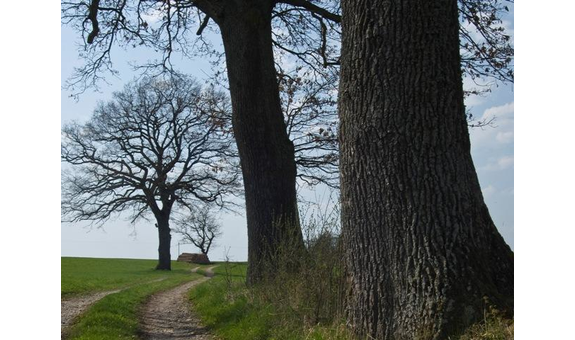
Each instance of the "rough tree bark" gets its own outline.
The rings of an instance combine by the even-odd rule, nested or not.
[[[470,153],[470,144],[464,108],[458,37],[458,12],[456,0],[419,1],[397,0],[383,2],[342,0],[343,32],[341,78],[339,104],[340,113],[342,226],[349,280],[347,315],[357,334],[378,339],[443,339],[482,317],[487,304],[509,313],[513,314],[513,254],[495,227],[484,201]]]
[[[248,268],[247,279],[249,284],[259,281],[264,273],[264,269],[276,268],[274,262],[278,260],[278,251],[286,245],[300,250],[304,248],[298,215],[296,195],[296,168],[293,143],[288,138],[281,108],[273,55],[271,33],[271,12],[274,2],[266,1],[239,1],[228,3],[219,22],[225,50],[233,113],[233,126],[243,172],[248,230]]]
[[[159,245],[158,248],[158,265],[156,266],[156,270],[171,270],[171,254],[170,250],[171,246],[171,240],[170,217],[173,205],[175,202],[175,195],[169,192],[166,192],[164,188],[160,188],[162,207],[160,208],[149,191],[146,192],[152,210],[156,219],[156,226],[158,230]]]
[[[171,270],[171,255],[170,251],[171,239],[171,233],[169,225],[169,215],[170,214],[166,215],[162,213],[160,215],[156,216],[157,222],[156,226],[158,230],[159,242],[158,253],[159,257],[159,261],[156,267],[157,270]]]

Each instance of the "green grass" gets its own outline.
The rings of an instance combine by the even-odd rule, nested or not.
[[[227,340],[245,340],[249,339],[260,340],[264,339],[349,340],[354,339],[342,320],[338,320],[325,324],[306,324],[306,319],[302,315],[301,311],[290,309],[289,303],[265,300],[266,291],[260,288],[248,289],[245,285],[247,264],[229,264],[229,272],[226,276],[226,265],[222,263],[214,269],[216,276],[211,280],[198,286],[191,290],[189,295],[203,323],[222,339]],[[497,315],[490,314],[484,321],[474,325],[465,331],[463,335],[453,338],[460,340],[513,340],[513,320],[506,320]]]
[[[101,259],[81,258],[62,258],[62,296],[70,296],[98,291],[125,288],[122,292],[109,295],[97,302],[76,321],[67,334],[67,339],[97,340],[102,339],[134,339],[138,337],[138,311],[147,298],[154,293],[171,288],[190,280],[200,278],[209,265],[199,265],[198,274],[190,274],[191,265],[185,263],[173,262],[171,272],[154,270],[156,260]],[[261,339],[285,339],[342,340],[353,339],[343,323],[308,324],[300,311],[292,309],[288,303],[266,300],[266,291],[259,289],[248,289],[245,285],[247,264],[243,263],[219,264],[214,270],[216,276],[211,280],[198,286],[190,291],[190,297],[203,323],[222,339],[228,340]],[[505,340],[513,338],[513,322],[490,316],[484,323],[475,325],[466,331],[460,340],[473,340],[478,339]]]
[[[267,339],[269,334],[270,317],[265,310],[258,310],[248,303],[249,299],[244,288],[245,276],[247,264],[232,265],[228,283],[225,274],[225,265],[220,265],[214,269],[216,276],[206,284],[202,284],[191,290],[190,297],[194,303],[195,308],[199,313],[203,323],[224,339]]]
[[[247,264],[229,264],[227,275],[225,264],[221,264],[213,270],[217,275],[211,280],[194,288],[190,292],[190,298],[203,323],[222,339],[231,340],[239,340],[252,339],[256,340],[269,339],[352,339],[345,328],[335,325],[324,325],[304,326],[301,319],[287,307],[283,308],[274,303],[263,301],[258,295],[258,291],[246,288],[245,279]]]
[[[476,324],[467,329],[463,335],[458,338],[458,340],[510,340],[514,339],[514,320],[507,319],[495,313],[491,313],[486,316],[484,321]]]
[[[116,259],[84,258],[61,257],[61,293],[62,297],[66,297],[85,294],[93,292],[110,290],[127,287],[136,284],[149,281],[157,280],[166,276],[166,271],[158,271],[154,270],[158,260]],[[176,262],[172,262],[172,273],[189,273],[190,265],[186,263]]]
[[[67,339],[97,340],[104,339],[136,339],[139,331],[138,324],[138,312],[142,305],[149,296],[159,291],[166,290],[188,281],[200,278],[203,275],[190,273],[191,265],[184,263],[172,262],[172,271],[154,271],[156,261],[150,260],[96,259],[75,258],[62,258],[62,294],[67,296],[96,291],[128,287],[120,292],[106,296],[97,302],[88,310],[78,318],[66,334]]]

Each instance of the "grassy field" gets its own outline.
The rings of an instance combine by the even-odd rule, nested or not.
[[[61,293],[62,297],[66,297],[99,291],[103,291],[126,287],[144,282],[157,280],[167,276],[166,271],[158,271],[154,270],[158,260],[119,259],[83,258],[61,257]],[[187,275],[191,268],[189,264],[178,262],[173,262],[170,276],[180,274]]]
[[[125,288],[121,292],[109,295],[98,301],[76,321],[67,334],[67,339],[133,339],[137,337],[138,331],[138,310],[147,297],[157,292],[171,288],[188,281],[200,278],[203,275],[190,273],[191,265],[184,263],[172,262],[172,271],[155,271],[156,260],[104,259],[80,258],[62,258],[62,297],[68,297],[98,291]]]
[[[213,279],[190,290],[189,296],[204,324],[210,328],[212,332],[224,340],[271,339],[321,339],[344,340],[353,339],[342,323],[336,319],[326,322],[309,322],[307,308],[287,300],[278,301],[276,297],[288,297],[292,294],[271,294],[263,289],[248,289],[245,284],[247,263],[220,263],[213,271],[217,274]],[[81,258],[62,258],[62,297],[69,297],[93,292],[124,288],[121,292],[109,295],[98,301],[85,313],[80,317],[67,334],[67,339],[95,340],[100,339],[133,339],[138,337],[138,312],[141,306],[149,296],[159,291],[166,290],[188,281],[202,277],[203,270],[194,275],[190,273],[191,266],[185,263],[173,262],[171,272],[154,270],[156,260],[103,259]],[[487,339],[502,340],[513,339],[513,321],[490,316],[484,323],[473,326],[459,340]],[[208,266],[200,266],[204,270]]]
[[[194,304],[196,310],[199,314],[203,323],[224,339],[264,339],[269,332],[270,324],[270,318],[267,313],[258,311],[248,303],[248,297],[242,295],[247,265],[242,264],[230,266],[230,276],[225,276],[226,271],[225,264],[214,269],[216,276],[207,284],[199,285],[190,291],[190,297]]]

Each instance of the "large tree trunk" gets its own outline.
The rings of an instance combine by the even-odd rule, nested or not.
[[[464,109],[458,38],[458,12],[456,0],[415,1],[395,0],[386,2],[343,0],[343,32],[340,101],[342,227],[349,275],[348,318],[359,335],[368,335],[376,339],[439,339],[457,332],[481,317],[489,304],[509,313],[513,313],[513,254],[496,229],[485,204],[470,153],[470,144]]]
[[[227,67],[233,110],[233,126],[241,163],[245,188],[245,196],[249,245],[248,256],[248,283],[255,283],[264,277],[264,271],[276,268],[279,249],[303,249],[303,240],[299,224],[295,186],[296,172],[293,143],[288,138],[281,108],[273,55],[271,35],[271,11],[273,4],[269,1],[238,1],[227,3],[219,25],[221,30],[226,55]]]
[[[171,270],[171,256],[170,251],[171,239],[171,235],[169,225],[169,214],[161,214],[158,216],[156,216],[159,239],[159,245],[158,249],[159,261],[156,270]]]

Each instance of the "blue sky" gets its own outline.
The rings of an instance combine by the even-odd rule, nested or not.
[[[478,174],[485,199],[495,224],[508,244],[514,249],[514,97],[512,85],[502,85],[492,88],[492,92],[482,96],[469,97],[465,103],[475,117],[495,117],[494,126],[490,127],[471,129],[472,154]],[[90,228],[87,223],[61,223],[61,256],[67,256],[139,258],[157,258],[157,232],[152,223],[142,221],[132,225],[121,217],[106,223],[102,229]],[[155,57],[146,50],[124,51],[117,48],[113,54],[113,60],[120,73],[118,78],[109,78],[111,85],[101,84],[100,92],[88,91],[80,96],[78,101],[70,97],[70,92],[63,90],[61,94],[61,125],[74,120],[82,122],[89,118],[98,100],[108,100],[112,92],[120,89],[135,76],[127,62],[142,61]],[[245,219],[242,215],[222,214],[221,219],[224,233],[210,253],[211,259],[222,260],[226,253],[234,260],[244,262],[247,258],[247,235]],[[74,66],[80,66],[81,62],[77,56],[78,33],[63,25],[61,32],[61,81],[65,82],[72,73]],[[210,67],[206,60],[175,60],[176,66],[200,79],[210,72]],[[320,187],[317,192],[305,192],[304,195],[309,199],[326,196],[325,189]],[[172,257],[176,258],[178,251],[178,236],[174,235],[172,241]],[[180,251],[197,252],[192,245],[180,245]],[[513,32],[513,17],[504,23]],[[465,84],[469,85],[470,81],[466,80]]]

